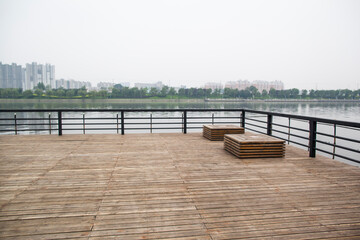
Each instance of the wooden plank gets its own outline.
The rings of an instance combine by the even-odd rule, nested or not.
[[[360,169],[322,157],[308,158],[308,152],[273,141],[244,141],[240,143],[231,139],[224,142],[208,141],[201,133],[191,134],[90,135],[38,136],[0,136],[0,239],[180,239],[184,240],[199,239],[298,239],[318,238],[341,239],[358,239],[360,235]],[[229,142],[228,150],[248,158],[240,159],[224,150],[225,142]],[[283,157],[269,159],[263,157],[277,155]],[[256,134],[244,133],[243,137]],[[222,135],[215,132],[214,137]]]

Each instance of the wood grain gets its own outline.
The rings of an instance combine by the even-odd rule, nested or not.
[[[199,133],[189,134],[78,135],[48,136],[33,135],[25,136],[0,136],[0,239],[176,239],[180,240],[209,239],[360,239],[360,171],[358,167],[348,165],[323,157],[309,158],[306,151],[290,146],[281,147],[270,145],[263,152],[286,149],[283,158],[252,158],[240,159],[224,150],[224,142],[208,141]],[[264,148],[250,143],[241,149],[248,153]]]

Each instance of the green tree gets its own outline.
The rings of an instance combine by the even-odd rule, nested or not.
[[[75,96],[75,91],[72,89],[67,89],[66,91],[66,95],[67,97],[71,97]]]
[[[240,98],[244,98],[245,99],[251,98],[252,96],[251,92],[247,89],[243,90],[240,90],[239,92]]]
[[[301,96],[302,98],[306,98],[308,93],[309,92],[305,89],[304,88],[301,92]]]
[[[87,90],[85,86],[84,86],[78,90],[78,95],[82,97],[83,98],[85,98],[87,94]]]
[[[309,97],[313,99],[314,98],[316,97],[315,90],[311,89],[309,93]]]
[[[212,97],[217,98],[221,97],[221,89],[215,89],[212,94]]]
[[[168,94],[171,96],[176,96],[176,91],[172,86],[169,90]]]
[[[33,94],[32,90],[27,90],[23,92],[22,95],[24,98],[30,98],[34,97]]]
[[[159,95],[161,96],[159,97],[166,97],[169,91],[169,87],[167,86],[163,86],[161,90]]]
[[[46,88],[44,84],[45,83],[39,82],[35,87],[35,89],[45,90]]]
[[[119,90],[120,90],[124,87],[120,84],[116,84],[112,87]]]
[[[42,97],[43,91],[42,89],[37,88],[36,90],[35,88],[34,94],[38,97]]]
[[[294,88],[290,90],[290,96],[288,97],[293,98],[295,99],[298,98],[298,97],[300,93],[299,89],[295,88]]]
[[[259,96],[259,92],[257,88],[255,86],[251,86],[246,89],[249,90],[251,94],[252,99],[253,98]]]
[[[276,98],[277,97],[276,94],[276,90],[273,88],[271,88],[269,92],[270,97],[272,98]]]
[[[154,97],[158,95],[159,93],[158,89],[153,87],[152,87],[149,92],[150,97]]]
[[[263,89],[261,94],[263,98],[265,98],[269,95],[268,94],[267,90]]]

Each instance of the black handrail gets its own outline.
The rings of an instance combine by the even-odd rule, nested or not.
[[[333,152],[329,155],[340,157],[355,162],[360,163],[360,157],[353,158],[337,153],[336,150],[347,151],[355,153],[359,153],[359,149],[342,144],[338,144],[336,140],[349,142],[353,144],[358,144],[360,140],[340,135],[336,128],[342,127],[356,132],[357,137],[360,132],[360,123],[297,115],[254,110],[248,109],[0,109],[0,113],[14,113],[14,117],[0,117],[0,121],[7,121],[10,123],[5,123],[0,122],[0,132],[12,132],[15,134],[26,131],[49,131],[49,135],[53,131],[57,131],[58,135],[62,135],[64,130],[81,130],[84,134],[90,130],[116,130],[117,133],[125,134],[125,130],[150,130],[157,129],[180,130],[185,134],[191,129],[201,129],[203,124],[225,123],[230,124],[238,124],[248,130],[260,133],[271,135],[285,140],[290,143],[308,147],[310,157],[315,157],[317,150],[329,154],[330,152],[325,149],[320,149],[317,143],[333,147]],[[91,112],[103,112],[116,113],[116,117],[90,117],[86,118],[85,114]],[[49,113],[49,117],[25,117],[17,116],[16,113],[31,113]],[[318,130],[318,124],[333,126],[334,128],[333,134],[325,133]],[[181,116],[152,117],[154,112],[181,113]],[[64,118],[63,113],[78,112],[83,113],[82,118]],[[128,113],[149,112],[151,117],[126,116]],[[230,116],[214,116],[214,112],[239,113],[238,117]],[[291,120],[295,120],[303,123],[307,123],[308,127],[291,126]],[[211,116],[193,116],[188,114],[198,112],[211,112]],[[37,126],[41,126],[41,129],[20,129],[21,126]],[[115,127],[88,128],[95,125],[105,125],[103,126],[115,125]],[[333,144],[317,138],[326,138],[324,137],[333,138]],[[90,122],[96,120],[116,120],[116,123],[108,122]],[[276,122],[275,117],[280,118],[285,118],[288,125],[283,122]],[[41,123],[25,123],[21,121],[45,121]],[[64,126],[83,126],[79,128],[68,128],[64,129]],[[291,131],[298,131],[309,136],[291,133]],[[132,122],[135,120],[147,120],[150,122]],[[57,113],[57,117],[51,117],[50,113]],[[150,127],[140,127],[146,124],[150,125]],[[156,120],[164,120],[164,122],[156,122]],[[63,121],[79,121],[68,123]],[[292,137],[303,141],[295,141]],[[172,125],[164,127],[161,125]],[[43,127],[48,125],[48,129]],[[7,129],[2,129],[5,127],[10,127]],[[304,141],[309,141],[306,145]]]

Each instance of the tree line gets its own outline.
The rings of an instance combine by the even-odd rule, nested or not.
[[[92,99],[131,98],[215,98],[229,98],[252,99],[360,99],[360,89],[356,90],[343,89],[333,90],[300,90],[296,88],[283,90],[278,90],[272,89],[268,92],[264,90],[260,92],[256,87],[252,86],[243,90],[233,89],[228,88],[211,90],[213,89],[195,88],[182,88],[177,91],[171,87],[165,86],[161,89],[153,88],[148,89],[146,88],[139,89],[135,87],[133,88],[119,86],[119,84],[115,85],[110,91],[104,89],[97,91],[93,90],[89,91],[84,87],[77,89],[66,89],[62,88],[56,89],[51,89],[40,84],[33,90],[12,89],[10,88],[0,89],[0,98],[23,98],[27,99],[32,98],[47,98],[74,99],[78,98],[83,99],[87,98]]]

